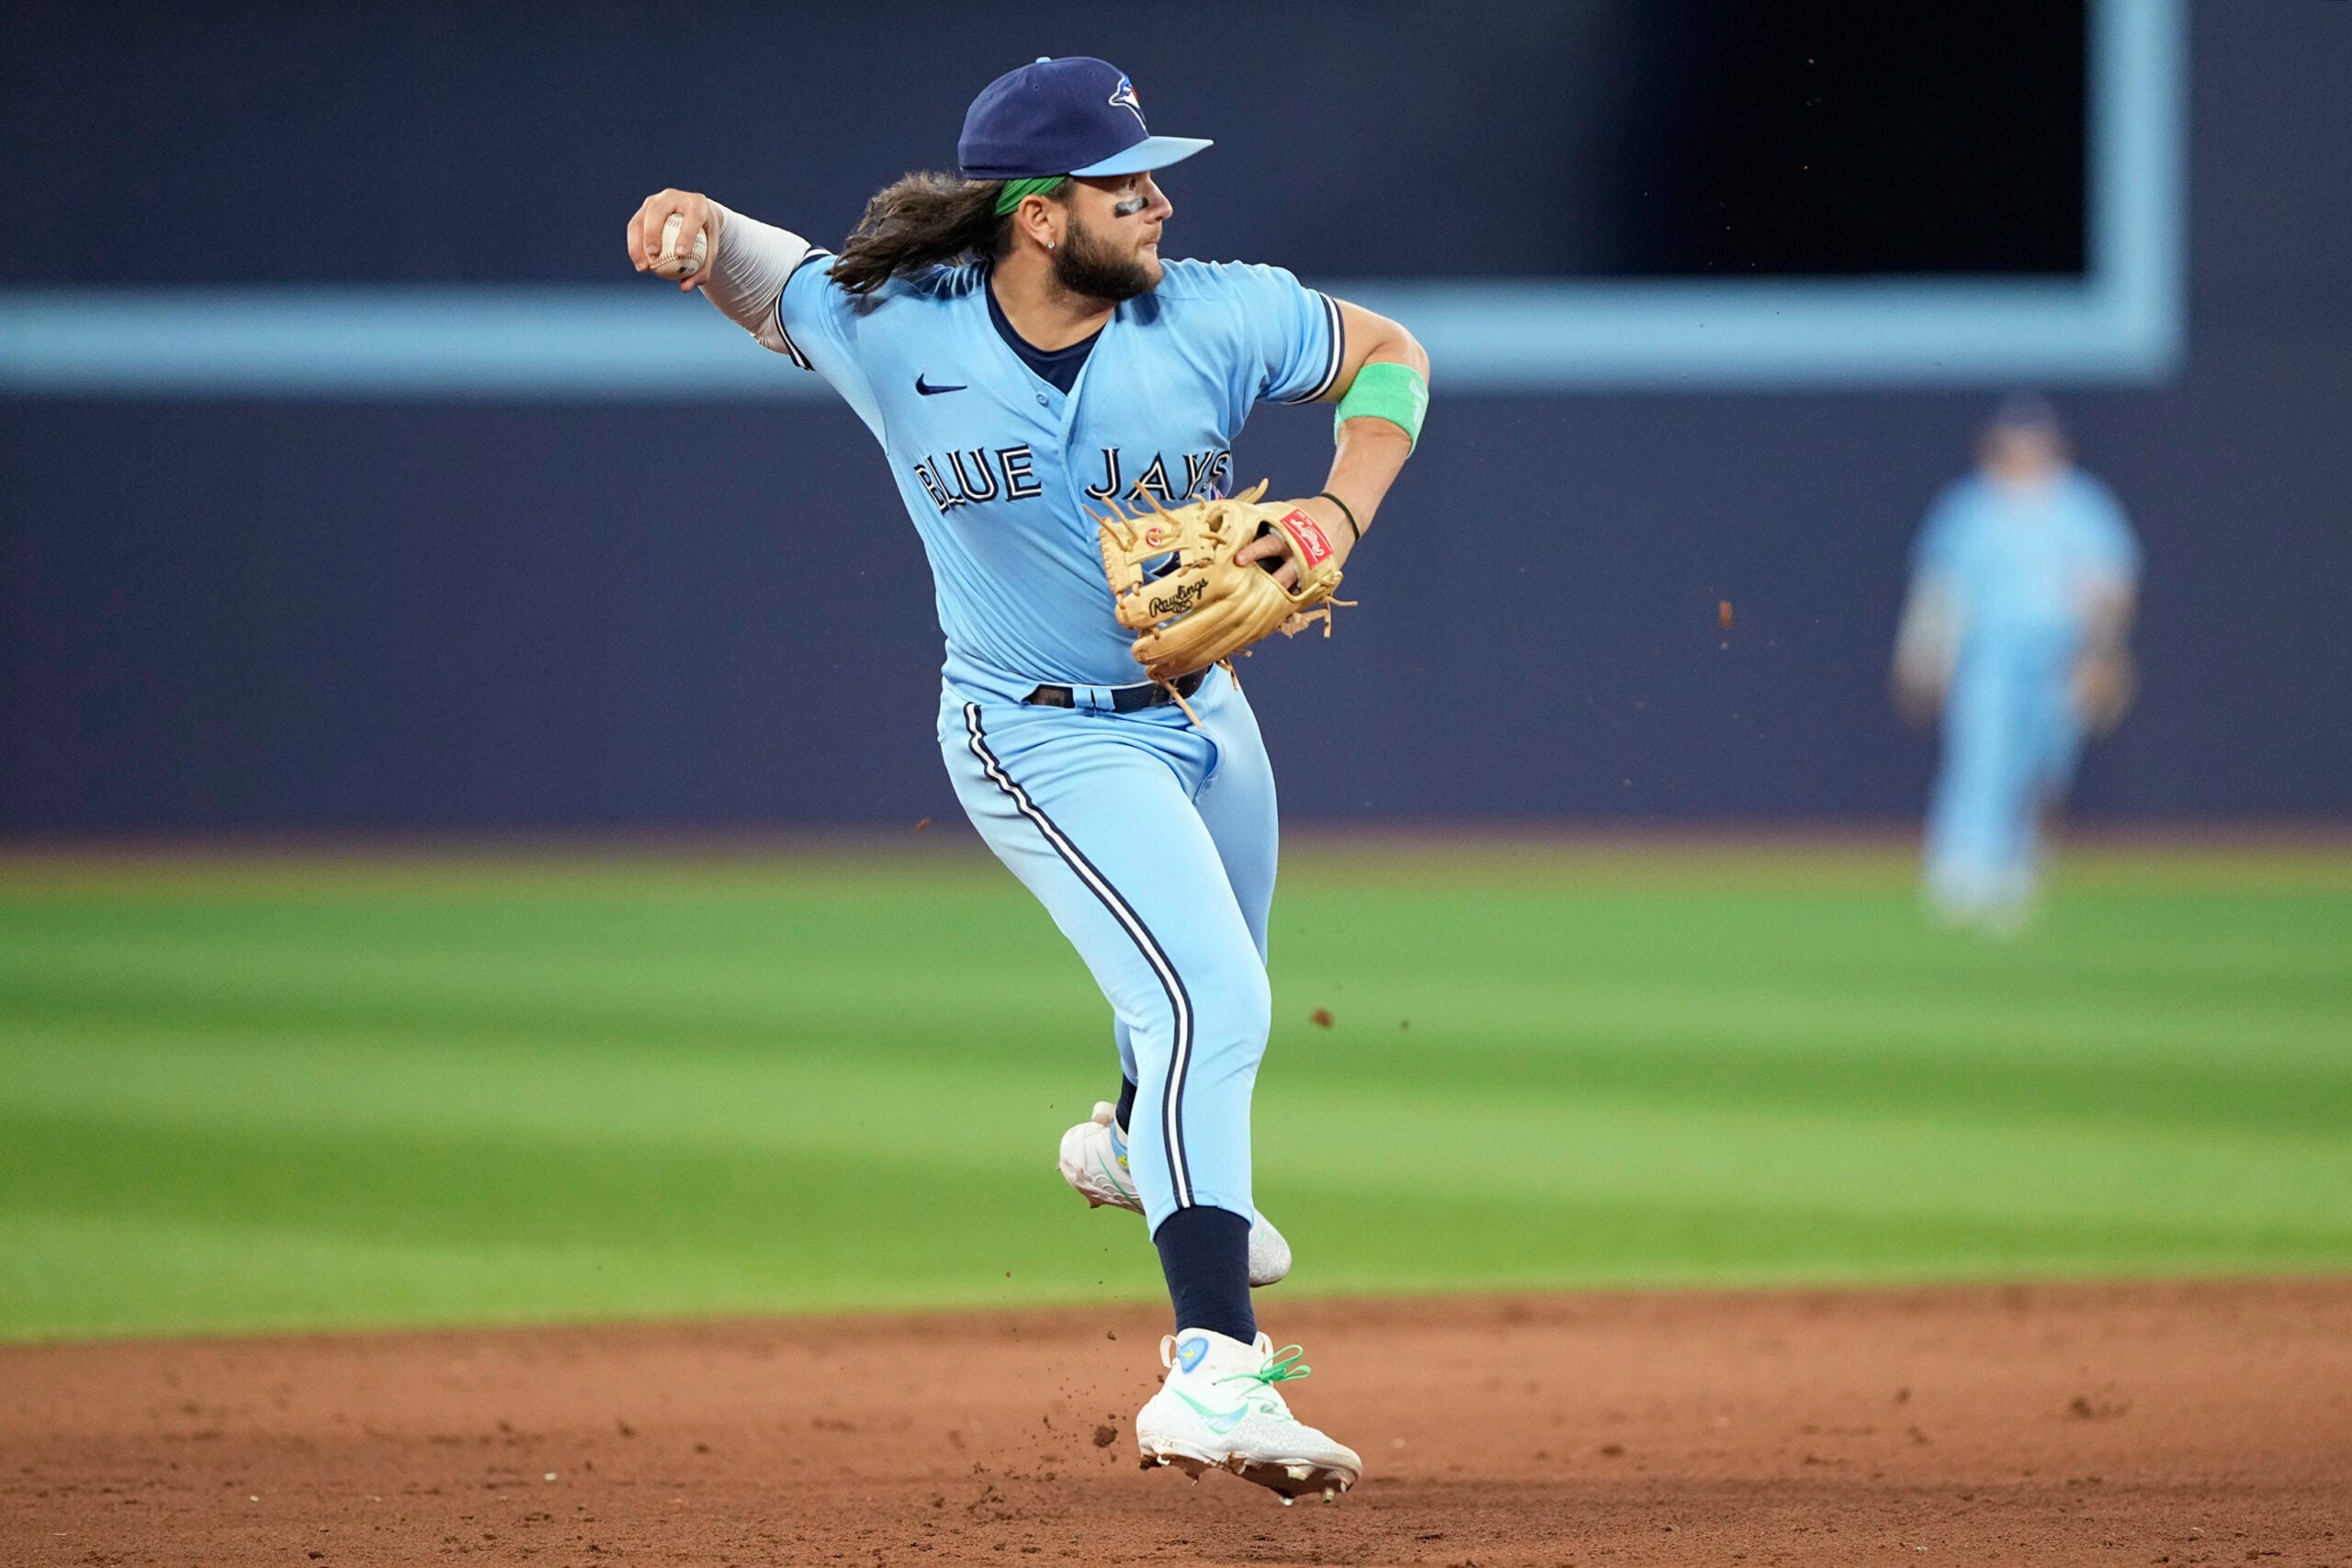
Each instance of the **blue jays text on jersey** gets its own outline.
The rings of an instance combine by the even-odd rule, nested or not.
[[[1043,497],[1046,489],[1035,474],[1035,453],[1029,445],[992,449],[981,447],[919,458],[912,475],[940,513],[997,500],[1022,501]],[[1131,459],[1117,447],[1105,447],[1100,455],[1100,473],[1081,492],[1090,499],[1128,505],[1156,499],[1163,507],[1223,495],[1230,489],[1231,452],[1222,449],[1182,454],[1181,469],[1172,471],[1166,454],[1153,453],[1150,463],[1129,482],[1125,476]],[[1181,484],[1172,475],[1181,471]]]
[[[1311,402],[1337,381],[1344,351],[1338,305],[1278,267],[1170,261],[1158,288],[1116,306],[1066,391],[1034,370],[991,320],[985,263],[938,268],[855,297],[830,280],[824,251],[808,253],[777,297],[775,325],[786,354],[833,385],[882,446],[932,566],[950,686],[973,696],[1020,697],[1043,682],[1088,687],[1134,683],[1141,677],[1105,584],[1092,516],[1110,504],[1177,503],[1232,488],[1232,443],[1258,401]]]

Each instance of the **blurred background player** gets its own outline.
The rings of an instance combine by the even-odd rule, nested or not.
[[[2037,886],[2041,812],[2064,797],[2086,734],[2104,734],[2120,719],[2135,683],[2126,640],[2134,611],[2141,553],[2126,516],[2107,486],[2074,464],[2056,411],[2042,398],[2019,392],[2000,402],[1980,436],[1976,471],[1947,486],[1931,506],[1914,547],[1912,580],[1897,637],[1892,681],[1898,708],[1920,724],[1940,715],[1943,748],[1928,820],[1925,874],[1928,896],[1949,920],[2009,930],[2023,917]]]

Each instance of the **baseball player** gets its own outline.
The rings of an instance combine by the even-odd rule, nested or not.
[[[1283,1495],[1344,1491],[1362,1471],[1355,1452],[1291,1416],[1281,1386],[1308,1371],[1258,1331],[1250,1290],[1285,1272],[1289,1249],[1253,1207],[1249,1112],[1272,1010],[1265,958],[1277,840],[1274,781],[1251,709],[1228,670],[1215,666],[1162,684],[1143,679],[1107,585],[1095,518],[1224,496],[1232,489],[1232,443],[1258,402],[1337,402],[1335,458],[1320,488],[1238,557],[1288,581],[1354,549],[1414,446],[1427,402],[1427,356],[1403,327],[1263,265],[1162,259],[1159,247],[1173,208],[1154,175],[1211,143],[1150,133],[1129,77],[1097,58],[1042,59],[991,82],[968,107],[958,147],[960,175],[914,174],[878,193],[838,255],[694,193],[668,189],[646,199],[628,227],[634,265],[682,278],[768,347],[828,381],[879,442],[929,558],[945,646],[938,739],[960,801],[989,847],[1046,906],[1112,1004],[1121,1093],[1063,1139],[1064,1176],[1086,1196],[1144,1214],[1172,1296],[1176,1332],[1161,1341],[1165,1382],[1135,1423],[1145,1463],[1227,1468]]]
[[[1949,920],[2012,930],[2028,909],[2038,878],[2040,814],[2069,786],[2086,733],[2103,733],[2120,720],[2133,686],[2126,639],[2134,610],[2141,556],[2128,520],[2107,487],[2072,464],[2056,412],[2041,398],[2020,394],[2003,400],[1980,438],[1978,472],[1951,484],[1936,500],[1915,543],[1913,580],[1898,635],[1893,676],[1897,705],[1922,723],[1940,710],[1944,754],[1929,812],[1925,874],[1928,897]]]

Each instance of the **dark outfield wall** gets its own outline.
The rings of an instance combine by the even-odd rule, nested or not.
[[[851,415],[829,407],[639,409],[15,401],[0,409],[0,828],[17,834],[216,828],[583,826],[911,818],[955,810],[931,740],[937,651],[922,559],[876,454]],[[1929,491],[1956,468],[1980,399],[1943,395],[1444,398],[1351,582],[1363,602],[1330,641],[1279,647],[1244,666],[1297,817],[1883,818],[1917,807],[1931,752],[1886,713],[1882,681],[1909,533]],[[2201,7],[2196,37],[2191,363],[2170,389],[2064,397],[2088,458],[2125,496],[2148,547],[2143,705],[2088,765],[2079,802],[2095,815],[2216,818],[2352,813],[2352,23],[2344,7],[2272,0]],[[1239,471],[1309,489],[1329,447],[1325,414],[1269,409],[1244,438]],[[616,224],[644,183],[630,167],[605,223]],[[9,209],[23,213],[27,169],[11,159]]]

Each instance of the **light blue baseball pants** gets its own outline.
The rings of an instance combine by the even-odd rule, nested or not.
[[[1926,868],[1929,891],[1939,903],[1956,913],[1994,912],[2019,908],[2033,894],[2040,868],[2040,816],[2045,805],[2063,795],[2075,772],[2084,736],[2070,696],[2071,649],[2039,647],[1987,649],[1963,660],[1946,700],[1943,725],[1943,757],[1929,811]]]
[[[1123,1069],[1138,1088],[1128,1138],[1132,1173],[1153,1230],[1180,1207],[1210,1206],[1251,1218],[1250,1099],[1269,1033],[1272,1001],[1264,958],[1278,849],[1275,790],[1261,737],[1249,704],[1229,674],[1216,670],[1189,701],[1204,728],[1194,729],[1173,704],[1120,715],[1106,706],[1063,709],[944,694],[939,731],[943,755],[965,809],[992,850],[1044,905],[1081,956],[1112,1007]]]

